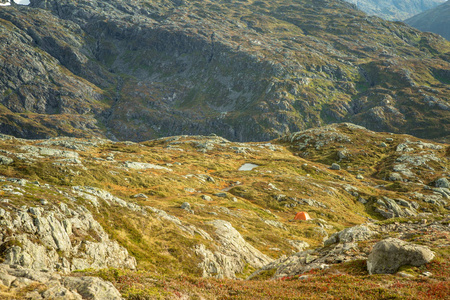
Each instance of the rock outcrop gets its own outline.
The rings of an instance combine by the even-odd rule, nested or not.
[[[123,299],[120,293],[111,283],[96,277],[91,277],[85,276],[81,277],[67,276],[61,276],[59,273],[46,271],[44,272],[33,269],[24,268],[17,265],[0,264],[0,284],[7,288],[11,296],[18,294],[23,295],[23,299],[50,300],[80,300],[84,299],[99,300],[111,299],[112,300],[118,300]],[[29,288],[31,286],[34,288]]]
[[[330,236],[331,237],[324,242],[325,246],[330,245],[336,243],[349,243],[353,242],[362,241],[369,239],[376,235],[377,233],[371,230],[367,226],[362,225],[358,226],[347,228]]]
[[[214,276],[219,278],[228,277],[234,278],[236,273],[241,273],[246,265],[247,264],[255,268],[260,268],[273,260],[262,253],[247,242],[246,242],[242,236],[229,222],[221,220],[216,220],[209,223],[214,226],[218,244],[219,242],[218,250],[213,252],[205,248],[205,245],[198,245],[195,249],[196,254],[202,258],[202,262],[200,265],[203,270],[203,276]]]
[[[101,226],[87,209],[82,206],[72,209],[62,203],[59,207],[44,208],[40,207],[29,207],[23,206],[19,211],[0,209],[0,221],[2,225],[0,240],[1,255],[5,263],[11,265],[17,265],[30,269],[68,272],[90,268],[97,269],[112,267],[136,269],[136,260],[128,254],[127,250],[119,245],[116,241],[110,240]]]
[[[377,200],[374,206],[374,210],[380,214],[387,219],[397,217],[404,217],[413,216],[417,215],[416,209],[420,206],[416,202],[412,202],[401,199],[392,199],[385,197]]]

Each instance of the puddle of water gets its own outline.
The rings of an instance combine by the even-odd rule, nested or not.
[[[15,0],[15,3],[21,5],[29,5],[30,3],[30,1],[28,0]],[[9,6],[11,5],[10,1],[8,1],[4,3],[0,3],[0,6]]]
[[[246,163],[242,165],[238,170],[239,171],[250,171],[257,167],[259,167],[259,165],[254,164],[250,163]]]

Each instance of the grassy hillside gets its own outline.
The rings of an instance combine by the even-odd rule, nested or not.
[[[390,236],[401,236],[405,233],[394,229],[403,224],[409,226],[448,225],[448,200],[435,190],[436,179],[449,177],[450,145],[420,140],[411,136],[372,132],[351,124],[339,124],[296,133],[268,143],[235,143],[216,136],[178,136],[139,143],[61,138],[46,140],[24,140],[3,136],[0,142],[2,153],[0,172],[3,177],[0,207],[13,213],[23,207],[43,207],[49,211],[64,204],[70,208],[85,207],[101,225],[111,238],[126,248],[137,261],[137,271],[112,268],[101,270],[77,270],[78,274],[88,274],[102,277],[113,282],[127,299],[168,299],[183,297],[211,299],[242,298],[293,299],[303,295],[307,297],[371,299],[388,298],[441,299],[449,290],[449,257],[448,232],[430,231],[432,227],[418,227],[404,239],[429,246],[436,252],[437,259],[423,267],[406,267],[402,270],[413,276],[389,275],[368,275],[363,257],[380,238]],[[207,271],[198,250],[200,246],[225,256],[230,250],[221,242],[219,232],[213,223],[218,220],[229,222],[242,236],[244,241],[271,259],[278,259],[305,249],[317,249],[333,233],[354,225],[372,223],[385,230],[372,239],[357,244],[362,254],[351,255],[340,263],[332,262],[327,270],[316,270],[286,278],[267,280],[275,273],[267,272],[250,281],[224,279],[217,273]],[[380,200],[387,198],[414,204],[415,216],[402,216],[387,220],[379,209]],[[235,274],[235,278],[245,279],[257,269],[249,259]],[[298,211],[308,211],[312,221],[293,221]],[[250,171],[238,171],[245,162],[258,166]],[[340,171],[329,167],[334,163],[340,164]],[[402,179],[392,179],[392,173],[398,173]],[[426,271],[433,273],[431,277],[421,276]],[[81,242],[74,238],[73,243]]]

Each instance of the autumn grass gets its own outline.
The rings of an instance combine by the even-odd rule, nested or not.
[[[276,258],[298,251],[287,240],[307,241],[312,247],[322,246],[324,235],[316,230],[320,222],[331,226],[325,230],[329,235],[350,226],[366,222],[368,217],[378,219],[371,204],[383,195],[394,199],[405,194],[402,190],[408,183],[391,189],[378,171],[390,167],[395,160],[395,144],[404,141],[402,136],[366,132],[341,126],[336,129],[350,135],[353,142],[345,145],[352,156],[339,163],[346,167],[338,171],[329,169],[329,164],[337,159],[336,152],[342,149],[338,143],[332,143],[318,149],[309,148],[308,160],[298,156],[289,143],[279,141],[273,142],[280,150],[271,151],[254,143],[244,145],[257,150],[238,154],[230,147],[243,145],[232,143],[218,145],[205,153],[199,152],[195,142],[206,142],[208,137],[179,137],[177,146],[184,152],[166,150],[171,138],[139,143],[107,143],[80,153],[84,166],[69,165],[59,166],[54,164],[55,158],[47,157],[36,162],[17,160],[10,166],[0,165],[0,174],[9,177],[25,178],[54,185],[59,189],[70,193],[72,186],[91,186],[105,190],[128,202],[161,209],[176,217],[185,225],[190,224],[205,231],[214,238],[215,228],[207,223],[216,219],[228,221],[240,232],[244,239],[266,255]],[[418,278],[412,283],[391,276],[369,277],[362,262],[343,264],[342,268],[310,273],[306,280],[297,279],[237,281],[200,278],[199,259],[192,251],[195,246],[202,243],[210,250],[216,250],[214,243],[183,231],[174,224],[160,218],[148,209],[146,216],[116,205],[108,206],[104,203],[96,209],[87,199],[78,196],[73,203],[57,193],[30,183],[24,187],[34,195],[8,196],[13,205],[38,205],[40,197],[55,205],[64,200],[68,206],[82,205],[87,207],[113,240],[118,240],[138,261],[138,271],[103,271],[100,275],[113,281],[127,299],[163,299],[180,297],[187,295],[194,299],[257,299],[278,299],[313,298],[366,299],[411,297],[409,290],[430,290],[437,295],[448,287],[443,268],[448,257],[447,248],[436,248],[439,264],[430,264],[437,276],[418,282],[422,270],[408,269]],[[146,162],[168,167],[174,171],[124,169],[125,161]],[[308,211],[314,221],[292,221],[297,211]],[[322,202],[327,208],[310,206],[296,202],[306,198]],[[260,166],[252,171],[241,172],[237,169],[247,161]],[[13,142],[5,140],[1,142],[8,151],[18,151]],[[244,278],[255,270],[247,265],[237,278]],[[378,146],[388,136],[395,140],[386,149]],[[183,202],[190,202],[194,215],[180,208]],[[359,193],[357,197],[344,189],[347,184],[355,187]],[[410,236],[412,242],[423,244],[429,243],[418,236]],[[265,220],[279,221],[285,228],[270,226]],[[365,180],[356,180],[355,175],[365,168]],[[405,288],[389,290],[397,279]],[[360,195],[370,201],[364,205],[357,201]],[[393,219],[379,224],[408,221],[403,219]],[[225,199],[214,195],[219,192],[227,192]],[[446,237],[436,236],[436,243],[441,243]],[[273,275],[273,270],[263,274],[267,279]],[[210,196],[212,201],[201,199],[202,194]],[[145,194],[148,198],[134,198],[139,193]],[[418,293],[416,299],[423,299],[424,292]],[[446,155],[445,149],[436,153],[440,156]],[[383,190],[373,187],[376,185],[387,186]],[[439,284],[433,282],[432,278],[442,280]],[[434,168],[448,166],[443,162]],[[105,160],[112,154],[115,160]],[[421,207],[432,206],[422,202]],[[357,148],[365,148],[364,154]]]
[[[132,272],[113,269],[89,273],[103,278],[112,282],[127,299],[169,299],[186,296],[192,299],[444,299],[450,291],[450,283],[447,277],[430,278],[423,276],[419,276],[412,279],[401,277],[397,275],[368,275],[365,265],[365,261],[353,261],[328,270],[319,271],[313,270],[301,277],[297,276],[275,280],[239,280],[203,278],[185,276],[169,277],[143,272]],[[436,263],[426,264],[423,270],[430,270],[434,272],[444,272],[448,275],[447,265]]]

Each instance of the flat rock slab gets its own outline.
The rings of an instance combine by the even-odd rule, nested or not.
[[[172,169],[166,167],[153,164],[149,163],[135,162],[125,162],[124,166],[127,168],[138,170],[152,169],[168,171],[168,172],[172,172]]]
[[[239,171],[249,171],[253,170],[253,169],[258,167],[259,165],[254,164],[250,163],[246,163],[242,165],[238,170]]]

